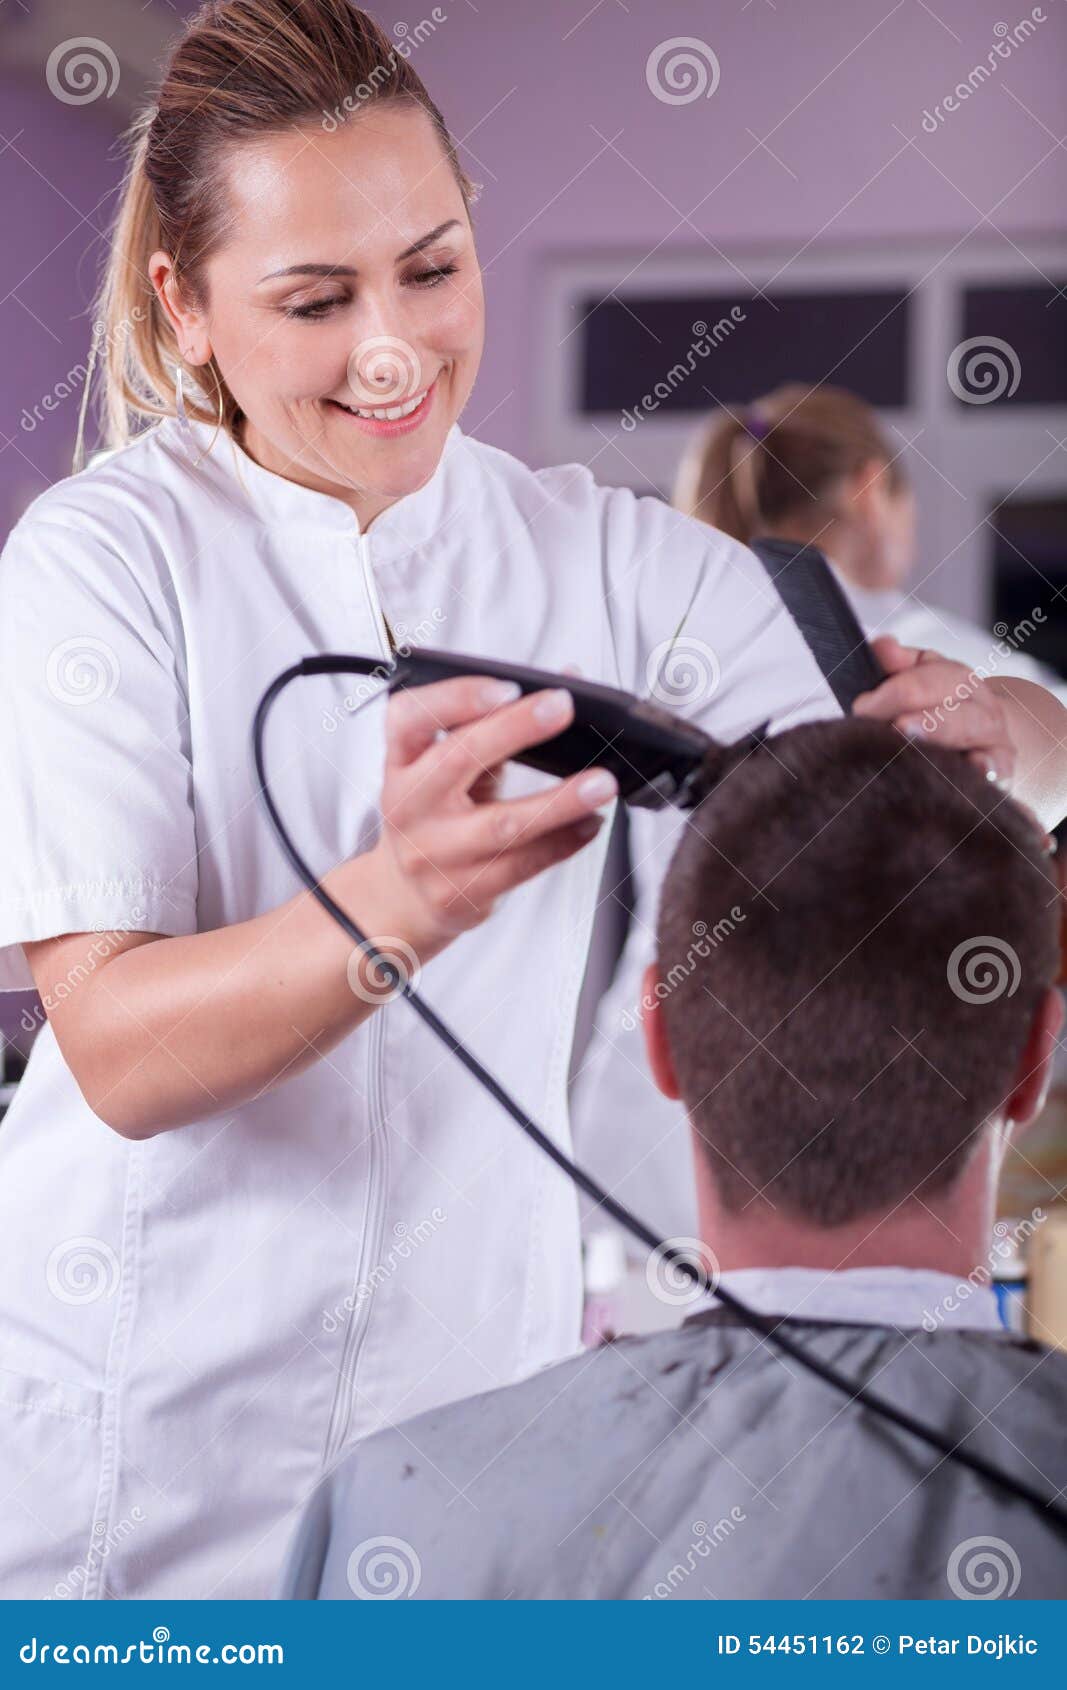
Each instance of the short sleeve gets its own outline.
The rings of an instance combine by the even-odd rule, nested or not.
[[[195,932],[198,876],[183,655],[175,610],[150,567],[139,572],[104,540],[47,518],[29,516],[14,529],[0,555],[0,779],[4,792],[0,874],[0,989],[33,988],[22,944],[72,931],[132,930],[176,935]]]
[[[636,496],[626,488],[602,489],[605,593],[622,688],[656,699],[727,744],[768,721],[775,732],[808,720],[841,715],[840,708],[808,647],[759,560],[747,547],[655,498]]]

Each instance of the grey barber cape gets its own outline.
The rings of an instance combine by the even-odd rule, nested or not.
[[[619,1339],[540,1371],[523,1382],[423,1414],[355,1444],[313,1495],[296,1532],[278,1593],[287,1598],[388,1599],[1062,1598],[1067,1596],[1067,1534],[1033,1509],[856,1405],[745,1328],[722,1304],[711,1304],[669,1332]],[[961,1441],[1007,1470],[1052,1495],[1067,1484],[1067,1356],[999,1328],[992,1293],[969,1288],[953,1313],[946,1276],[882,1269],[912,1287],[898,1324],[882,1323],[887,1299],[872,1303],[878,1324],[849,1312],[865,1298],[840,1295],[845,1281],[863,1282],[864,1271],[829,1275],[782,1270],[815,1288],[835,1280],[838,1319],[817,1318],[820,1297],[807,1293],[777,1300],[812,1309],[785,1319],[784,1330],[824,1361]],[[730,1275],[739,1296],[760,1275]],[[749,1299],[771,1313],[775,1284],[763,1296]]]

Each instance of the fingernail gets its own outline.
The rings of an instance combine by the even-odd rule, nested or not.
[[[556,689],[542,695],[535,704],[533,710],[534,719],[540,724],[545,725],[563,721],[570,715],[573,703],[571,693],[565,689]]]
[[[926,731],[920,718],[909,718],[902,721],[899,725],[901,731],[908,737],[914,739],[922,739],[926,737]]]
[[[616,780],[608,771],[600,770],[584,778],[579,784],[577,790],[583,801],[599,804],[614,796],[618,789]]]
[[[480,693],[481,702],[487,706],[496,706],[513,701],[521,695],[521,687],[514,681],[492,680],[485,683]]]

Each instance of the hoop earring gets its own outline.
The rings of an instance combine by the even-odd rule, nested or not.
[[[188,442],[192,436],[192,429],[185,402],[183,364],[178,363],[175,380],[175,412],[179,425]],[[212,440],[197,457],[194,467],[198,466],[203,459],[213,448],[224,419],[224,402],[222,386],[217,373],[212,362],[212,370],[218,395],[218,415]]]

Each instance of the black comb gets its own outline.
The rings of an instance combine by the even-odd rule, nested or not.
[[[848,714],[857,696],[877,687],[886,677],[869,646],[865,634],[839,582],[823,555],[816,548],[781,539],[764,538],[751,541],[750,547],[766,569],[843,711]]]

